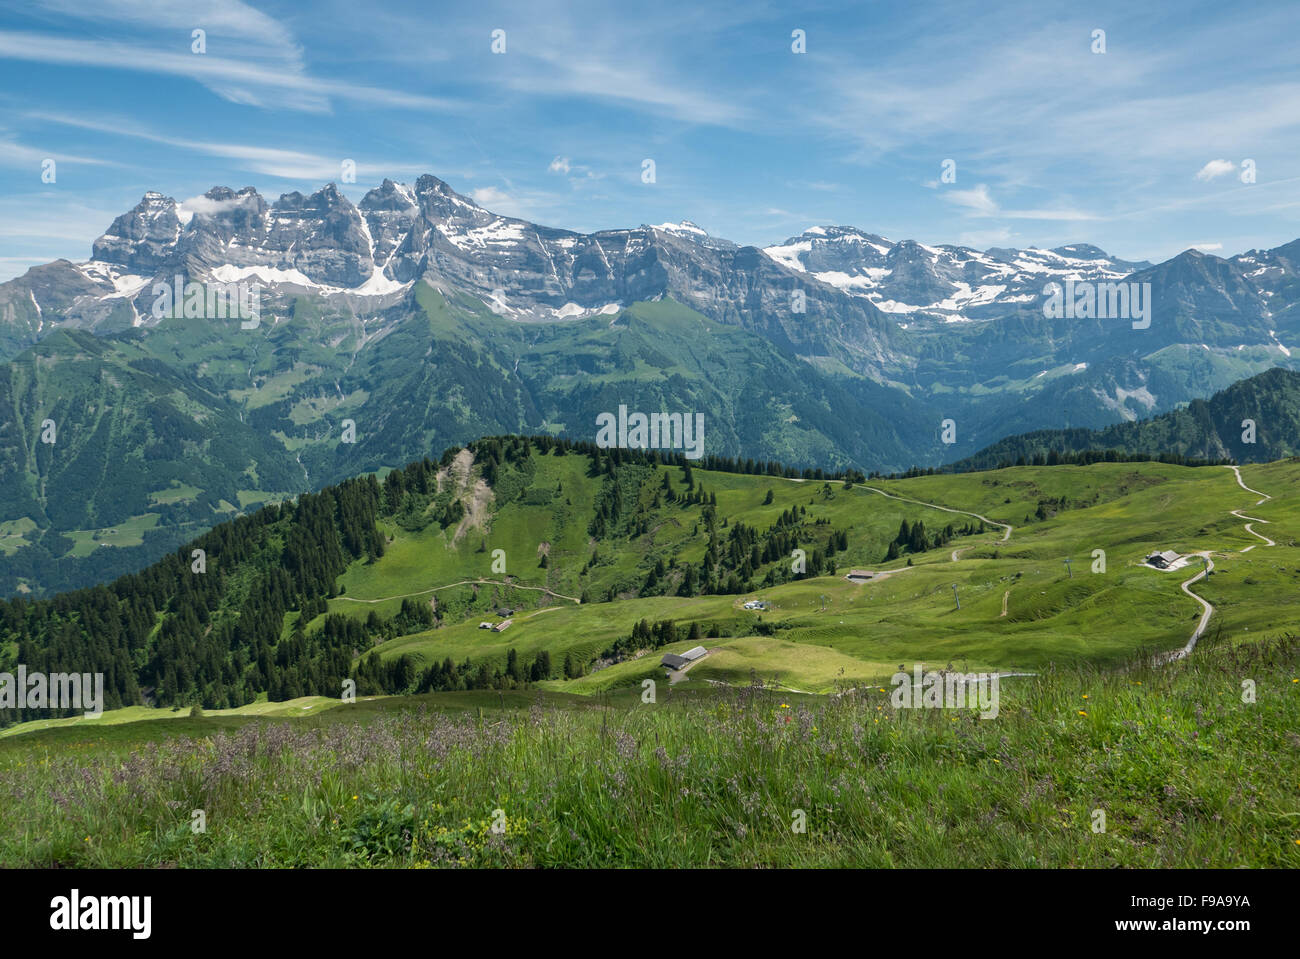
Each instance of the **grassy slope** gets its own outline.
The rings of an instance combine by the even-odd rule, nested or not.
[[[1274,497],[1259,505],[1227,469],[1118,464],[931,477],[873,484],[892,494],[970,509],[1017,527],[1008,542],[992,531],[914,558],[915,566],[863,586],[828,576],[762,590],[775,607],[765,618],[791,627],[757,637],[742,596],[652,597],[578,606],[515,590],[511,600],[532,601],[505,635],[478,630],[474,609],[464,622],[389,642],[382,655],[504,657],[506,650],[596,653],[641,617],[726,623],[735,636],[705,642],[714,651],[670,688],[653,654],[541,690],[372,698],[347,706],[316,698],[211,713],[201,718],[141,709],[16,727],[0,740],[0,860],[11,864],[85,866],[509,865],[752,866],[1300,866],[1294,795],[1300,703],[1300,646],[1280,636],[1299,621],[1295,543],[1300,463],[1243,467],[1245,483]],[[453,547],[442,533],[398,531],[384,559],[346,574],[349,599],[379,598],[464,578],[497,578],[479,544],[507,549],[509,571],[523,582],[576,592],[587,553],[585,522],[521,499]],[[823,497],[820,484],[695,472],[728,516],[763,526],[796,502],[851,534],[842,566],[872,566],[903,516],[947,523],[949,516],[863,488]],[[1003,680],[999,718],[981,722],[972,712],[893,710],[882,683],[889,672],[912,663],[1035,670],[1037,677]],[[1177,587],[1195,570],[1161,573],[1136,564],[1155,547],[1214,550],[1215,575],[1195,588],[1217,607],[1206,638],[1191,659],[1158,669],[1131,665],[1135,651],[1181,647],[1200,611]],[[694,557],[704,543],[689,536],[697,511],[666,507],[660,531],[632,544],[595,578],[606,582],[664,549]],[[560,484],[582,514],[584,457],[540,458],[534,489]],[[1022,526],[1041,496],[1090,505]],[[1233,508],[1271,522],[1254,527],[1278,543],[1270,548],[1245,531]],[[551,568],[534,567],[538,540],[552,542]],[[708,683],[747,684],[752,677],[784,684],[745,691]],[[364,616],[371,604],[335,599],[331,607]],[[209,831],[193,834],[189,811],[205,809]],[[656,703],[641,703],[641,680],[657,679]],[[846,697],[799,696],[839,686],[856,688]],[[1091,573],[1093,549],[1106,550],[1107,572]],[[508,817],[504,836],[490,832],[494,809]],[[807,813],[807,832],[791,831],[795,809]],[[1256,683],[1256,702],[1241,701],[1243,680]],[[1097,809],[1107,815],[1106,833],[1092,831]]]
[[[1289,533],[1296,518],[1285,494],[1300,476],[1297,463],[1243,468],[1248,485],[1277,495],[1259,508],[1226,468],[1191,469],[1160,464],[1100,464],[1085,468],[1022,468],[960,476],[936,476],[870,484],[892,494],[971,510],[1017,527],[1008,543],[995,532],[955,541],[951,547],[914,557],[915,567],[884,580],[856,586],[839,576],[794,582],[742,596],[652,597],[582,606],[551,600],[547,612],[523,613],[503,635],[479,630],[477,612],[455,625],[398,639],[380,648],[385,657],[500,659],[514,645],[526,662],[545,648],[557,663],[568,650],[589,659],[642,618],[727,624],[735,638],[708,643],[732,651],[689,676],[694,683],[709,678],[748,682],[750,668],[799,688],[826,691],[839,679],[891,673],[898,663],[965,663],[971,668],[1039,669],[1052,662],[1118,662],[1139,649],[1174,649],[1186,642],[1201,611],[1177,586],[1196,570],[1159,572],[1137,565],[1151,549],[1215,550],[1216,575],[1195,588],[1219,609],[1209,627],[1245,640],[1254,631],[1300,623]],[[380,564],[354,567],[344,578],[347,596],[330,607],[362,616],[371,605],[354,601],[409,593],[465,579],[501,579],[490,571],[491,549],[504,548],[517,581],[575,596],[585,582],[576,575],[592,546],[570,514],[511,503],[486,532],[449,549],[441,532],[399,536]],[[765,529],[784,509],[798,504],[849,533],[850,549],[839,557],[841,574],[851,567],[884,568],[877,561],[903,516],[939,526],[957,517],[859,488],[823,497],[820,484],[695,471],[696,479],[719,497],[719,513]],[[598,584],[637,567],[644,576],[647,557],[674,554],[695,562],[704,555],[704,535],[690,537],[699,510],[666,507],[657,531],[623,547],[613,568],[597,570]],[[539,458],[536,489],[562,482],[566,497],[576,495],[585,458]],[[652,676],[654,669],[625,663],[610,675],[554,683],[554,688],[582,691]],[[743,600],[760,594],[775,605],[766,618],[782,626],[779,644],[752,638],[757,615],[738,608]],[[1046,495],[1092,504],[1042,522],[1022,523]],[[1230,509],[1275,521],[1255,527],[1280,543],[1268,548],[1249,534]],[[484,586],[494,597],[535,604],[539,595]],[[834,649],[832,657],[793,656],[790,644]],[[537,543],[552,542],[551,568],[536,569]],[[1106,551],[1107,572],[1091,573],[1096,549]],[[960,612],[953,607],[953,583],[963,599]],[[775,490],[774,504],[761,506],[767,488]],[[957,563],[949,561],[952,548],[966,547]],[[585,503],[575,499],[573,516],[586,514]],[[1008,616],[1000,616],[1003,594],[1008,591]],[[400,600],[374,605],[392,612]],[[1073,579],[1062,562],[1068,555],[1073,561]]]
[[[1296,627],[1300,614],[1294,546],[1300,462],[1242,467],[1246,484],[1274,496],[1260,506],[1227,469],[1135,464],[1029,468],[882,482],[825,496],[822,483],[695,471],[696,480],[718,496],[720,514],[763,529],[796,504],[849,534],[849,549],[839,555],[840,576],[797,581],[739,596],[656,596],[577,605],[558,596],[488,583],[456,586],[464,580],[503,580],[492,568],[492,549],[505,549],[508,575],[515,583],[576,597],[587,584],[595,594],[627,575],[643,577],[655,558],[698,560],[705,550],[704,532],[692,535],[701,510],[671,505],[659,510],[647,536],[601,546],[602,564],[586,577],[580,573],[594,546],[585,529],[598,485],[585,477],[586,457],[539,457],[531,491],[560,491],[547,503],[528,505],[529,492],[497,511],[485,530],[471,529],[458,543],[435,523],[416,534],[388,525],[393,540],[376,564],[356,563],[341,579],[345,594],[329,602],[331,610],[363,618],[372,610],[393,614],[406,594],[442,603],[449,626],[397,638],[377,648],[383,658],[410,655],[423,665],[446,658],[503,664],[512,646],[526,664],[547,649],[557,670],[568,652],[585,663],[643,619],[722,626],[725,638],[704,640],[712,655],[686,673],[680,688],[697,689],[714,682],[745,684],[755,677],[814,693],[885,680],[899,665],[956,666],[972,670],[1039,671],[1054,663],[1119,664],[1139,651],[1175,650],[1188,640],[1201,608],[1178,588],[1196,569],[1161,572],[1137,565],[1151,549],[1214,550],[1215,575],[1194,589],[1217,607],[1208,634],[1238,642]],[[892,576],[864,584],[851,583],[841,576],[851,567],[886,568],[877,561],[903,516],[937,526],[961,518],[877,492],[970,510],[1016,527],[1008,542],[998,530],[955,540],[949,547],[913,557],[913,568],[894,561]],[[574,680],[548,680],[548,690],[586,695],[663,680],[657,651]],[[1064,497],[1081,506],[1042,522],[1022,525],[1041,497]],[[502,602],[518,608],[513,627],[499,635],[477,627]],[[1255,526],[1279,544],[1270,548],[1245,531],[1232,508],[1272,522]],[[767,598],[773,609],[761,614],[741,609],[746,598]],[[1106,550],[1107,572],[1091,573],[1096,549]],[[550,543],[550,568],[537,565],[538,543]],[[761,619],[777,627],[770,637],[756,633]],[[952,585],[957,584],[963,607],[954,607]],[[1065,556],[1073,559],[1073,579],[1066,574]],[[670,468],[674,486],[682,471]]]
[[[1203,649],[1192,659],[1157,670],[1066,670],[1004,683],[998,718],[981,721],[972,710],[893,710],[887,695],[873,688],[846,697],[812,700],[760,688],[702,693],[663,690],[653,705],[630,696],[585,700],[552,693],[458,693],[418,697],[431,713],[394,698],[337,708],[288,723],[243,715],[52,730],[0,740],[0,860],[12,866],[716,866],[1017,867],[1300,866],[1300,836],[1293,785],[1300,769],[1294,731],[1300,723],[1300,645],[1293,641]],[[189,826],[195,808],[205,812],[207,830],[196,835]],[[1242,702],[1243,679],[1256,683],[1255,702]],[[491,832],[499,809],[505,832]],[[806,831],[792,829],[802,810]]]

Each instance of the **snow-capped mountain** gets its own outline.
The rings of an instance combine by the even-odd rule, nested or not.
[[[689,220],[683,220],[678,223],[663,223],[650,228],[690,240],[708,248],[722,250],[735,249],[737,245],[729,240],[711,236],[701,227]]]
[[[148,193],[135,208],[119,217],[94,244],[90,261],[72,265],[107,298],[132,297],[144,290],[150,278],[182,273],[192,279],[247,280],[311,291],[325,295],[383,296],[401,291],[420,277],[479,296],[496,312],[522,320],[560,319],[616,311],[627,301],[663,295],[670,266],[657,254],[664,249],[680,250],[683,243],[709,250],[735,251],[735,244],[713,238],[689,221],[585,235],[491,213],[433,176],[422,176],[413,187],[387,180],[355,205],[332,184],[309,196],[289,192],[270,204],[250,186],[236,192],[219,186],[185,205],[158,193]]]
[[[930,246],[909,240],[897,242],[847,226],[816,227],[763,251],[789,268],[808,274],[851,295],[867,299],[879,309],[910,325],[928,321],[961,322],[993,318],[1013,311],[1021,305],[1042,301],[1044,285],[1049,282],[1117,280],[1152,265],[1113,258],[1095,246],[1080,244],[1045,250],[1033,248],[1022,250],[993,248],[983,252],[960,246]]]
[[[1059,375],[1090,380],[1111,356],[1140,356],[1168,368],[1212,362],[1202,375],[1217,385],[1269,362],[1287,363],[1300,329],[1300,242],[1225,259],[1191,250],[1160,265],[1122,260],[1086,243],[1048,249],[977,249],[888,239],[850,226],[820,226],[764,250],[716,238],[689,220],[585,234],[495,214],[429,174],[408,185],[386,180],[355,204],[331,183],[313,194],[287,193],[270,203],[253,188],[216,187],[184,203],[153,191],[109,226],[84,262],[55,261],[0,286],[0,356],[11,356],[61,326],[105,332],[156,325],[153,287],[159,281],[257,282],[271,326],[282,321],[302,294],[319,296],[345,315],[373,317],[408,299],[417,280],[450,297],[467,297],[500,316],[524,324],[615,314],[632,303],[671,298],[720,323],[743,327],[805,362],[914,392],[997,382],[999,389],[1041,389]],[[1154,322],[1138,337],[1115,321],[1046,318],[1041,307],[1046,284],[1071,280],[1150,282]],[[1133,407],[1150,390],[1134,368],[1127,367],[1114,387],[1099,388],[1098,408],[1130,416],[1196,395],[1192,384]]]
[[[274,305],[302,292],[343,300],[373,313],[422,279],[444,294],[469,294],[499,315],[523,322],[551,321],[613,313],[634,302],[671,297],[717,320],[759,328],[797,346],[804,355],[825,355],[862,369],[895,352],[888,340],[897,328],[868,302],[806,277],[757,250],[714,238],[690,221],[584,234],[494,214],[428,174],[411,186],[386,180],[355,205],[332,184],[309,196],[289,192],[270,204],[255,190],[217,187],[185,203],[151,192],[94,242],[90,261],[57,261],[0,286],[0,299],[35,303],[34,311],[22,307],[29,326],[7,338],[30,344],[56,325],[107,331],[159,322],[151,312],[153,283],[182,276],[188,281],[257,282],[265,289],[262,303]]]

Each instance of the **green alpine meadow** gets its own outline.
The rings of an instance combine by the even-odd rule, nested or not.
[[[1300,858],[1294,803],[1300,691],[1300,571],[1294,535],[1300,458],[1247,466],[1161,462],[1113,451],[987,471],[883,477],[594,446],[547,437],[499,436],[359,478],[225,522],[139,574],[51,599],[0,604],[0,671],[101,672],[107,677],[101,716],[16,710],[0,742],[0,860],[44,867],[273,866],[1295,866]],[[998,700],[993,716],[972,696],[924,709],[913,676],[991,677]],[[674,669],[663,658],[700,649],[703,654]]]
[[[1035,951],[1134,937],[1178,951],[1195,935],[1233,955],[1295,927],[1284,874],[1300,867],[1300,123],[1296,5],[1042,0],[911,3],[549,0],[316,0],[34,0],[0,5],[0,879],[7,946],[46,956],[148,942],[168,950],[354,952],[454,926],[480,951],[535,947],[548,931],[573,929],[629,949],[653,932],[679,949],[739,949],[743,933],[787,927],[824,952],[880,942],[930,958],[996,935]],[[748,908],[726,924],[707,904],[735,899]]]

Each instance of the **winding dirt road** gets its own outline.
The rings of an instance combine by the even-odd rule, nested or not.
[[[337,599],[366,604],[375,604],[397,599],[419,596],[459,586],[477,584],[496,585],[525,590],[539,591],[558,598],[568,600],[576,604],[581,604],[580,598],[563,595],[546,588],[486,579],[477,579],[473,580],[464,580],[407,594],[403,594],[375,599],[358,599],[346,596],[338,596]]]
[[[1203,634],[1214,611],[1212,604],[1191,591],[1190,587],[1213,572],[1214,564],[1209,551],[1195,551],[1187,555],[1201,556],[1205,561],[1203,570],[1181,584],[1182,591],[1196,600],[1204,609],[1194,631],[1183,648],[1155,656],[1154,665],[1160,665],[1182,659],[1191,654]],[[1245,530],[1263,541],[1266,546],[1275,546],[1276,542],[1252,529],[1252,523],[1269,523],[1270,521],[1245,515],[1239,510],[1230,510],[1229,514],[1245,522]],[[1228,466],[1234,473],[1237,483],[1242,489],[1261,497],[1254,505],[1258,506],[1269,500],[1271,496],[1246,486],[1238,466]],[[1255,548],[1253,543],[1238,552],[1245,553]]]
[[[1234,510],[1229,512],[1234,516],[1244,521],[1249,520],[1244,527],[1247,532],[1263,541],[1265,545],[1272,546],[1277,545],[1274,541],[1253,529],[1252,523],[1262,523],[1267,524],[1271,521],[1245,515],[1239,510]],[[1238,483],[1244,490],[1254,493],[1262,498],[1256,501],[1255,506],[1260,505],[1273,497],[1246,486],[1240,473],[1239,467],[1232,466],[1227,468],[1233,469]],[[1241,549],[1243,553],[1255,548],[1255,544]]]
[[[975,512],[956,509],[892,494],[874,487],[864,485],[862,488],[886,497],[942,511],[970,516],[977,518],[989,525],[1001,527],[1005,530],[1000,542],[1008,541],[1013,529],[1012,525],[995,521]],[[952,558],[955,562],[958,553],[966,549],[973,548],[968,546],[953,551]]]

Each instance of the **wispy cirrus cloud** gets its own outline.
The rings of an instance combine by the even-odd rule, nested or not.
[[[69,67],[89,67],[183,77],[198,81],[228,101],[254,106],[322,113],[330,112],[332,99],[395,108],[448,111],[465,109],[465,105],[457,101],[353,82],[318,78],[307,73],[298,65],[237,59],[214,52],[198,54],[115,40],[71,38],[28,32],[0,31],[0,58]]]
[[[792,9],[775,1],[659,0],[652,15],[631,16],[601,0],[443,0],[434,16],[417,0],[317,0],[309,11],[275,0],[0,0],[6,11],[0,31],[0,181],[16,196],[40,189],[33,164],[49,154],[60,161],[59,197],[76,189],[121,212],[147,188],[186,197],[217,183],[300,190],[339,178],[342,159],[356,159],[361,182],[433,172],[495,209],[557,226],[588,230],[690,218],[737,242],[767,245],[817,223],[852,224],[872,233],[927,242],[1053,246],[1085,240],[1132,259],[1154,259],[1186,250],[1188,236],[1214,237],[1232,250],[1293,240],[1300,190],[1293,159],[1300,144],[1300,87],[1287,41],[1295,14],[1279,0],[1240,9],[1202,5],[1194,12],[1097,0],[1085,10],[1018,0],[978,9],[958,0],[934,0],[926,9],[826,0]],[[1195,177],[1212,159],[1239,172],[1246,157],[1255,160],[1255,183],[1224,172]],[[1108,53],[1091,53],[1091,30],[1106,28]],[[957,183],[938,182],[943,158],[957,161]],[[807,54],[791,51],[790,31],[807,29]],[[192,30],[206,30],[206,54],[190,53]],[[658,162],[657,183],[639,178],[645,156]],[[492,53],[491,32],[508,33],[508,53]],[[0,244],[0,255],[21,256],[36,244]]]
[[[232,161],[238,168],[257,174],[298,181],[314,182],[339,179],[343,156],[329,156],[311,152],[220,140],[200,140],[152,131],[120,118],[109,120],[60,114],[51,114],[41,118],[50,122],[90,131],[176,147],[183,150]],[[420,163],[375,160],[369,163],[362,158],[349,157],[361,164],[383,170],[386,176],[417,175],[427,171]]]
[[[686,122],[726,126],[737,126],[752,115],[747,107],[731,98],[719,96],[709,91],[677,82],[672,73],[647,65],[599,58],[587,50],[577,54],[546,48],[531,54],[515,54],[529,61],[527,68],[502,74],[501,81],[512,90],[536,96],[575,97],[623,102]]]
[[[31,146],[21,142],[0,131],[0,165],[38,169],[46,159],[53,159],[58,163],[81,164],[100,166],[115,165],[107,159],[86,156],[45,148]]]

